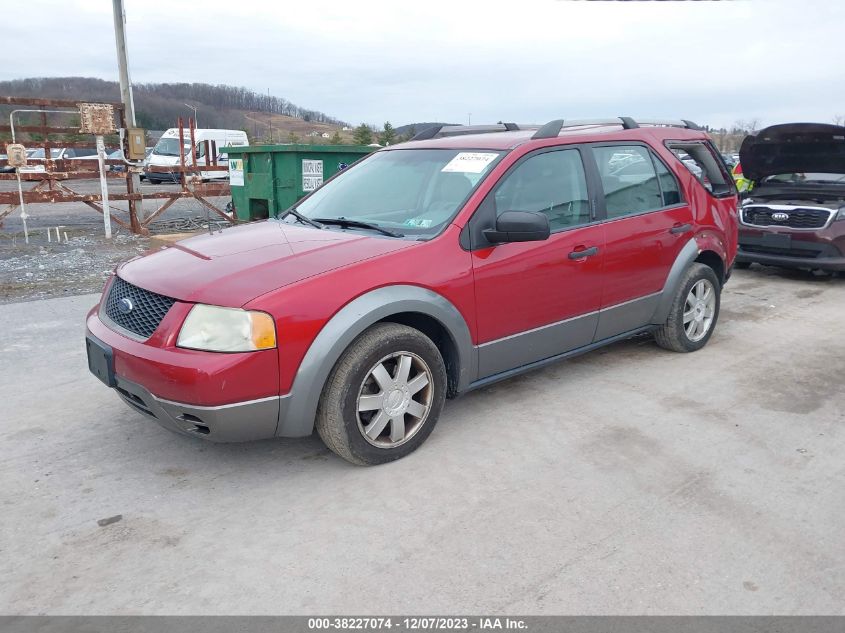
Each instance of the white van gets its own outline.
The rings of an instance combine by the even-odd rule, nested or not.
[[[194,134],[195,146],[192,154],[191,150],[191,138],[189,129],[184,129],[182,153],[185,157],[185,165],[190,166],[195,164],[199,166],[207,165],[206,147],[208,146],[218,165],[227,166],[227,154],[221,154],[221,150],[227,146],[249,145],[246,133],[240,130],[210,129],[195,129]],[[163,167],[180,165],[179,128],[172,128],[165,131],[145,162],[144,176],[151,183],[155,184],[165,181],[180,181],[180,172],[157,172],[147,171],[146,166],[151,165]],[[199,175],[204,180],[227,179],[229,175],[228,170],[200,171]]]

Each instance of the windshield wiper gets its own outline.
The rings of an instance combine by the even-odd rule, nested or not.
[[[277,216],[278,219],[280,220],[288,215],[292,215],[298,220],[303,223],[308,224],[316,228],[321,229],[325,228],[324,224],[323,224],[318,221],[313,220],[302,214],[297,211],[295,207],[291,207]]]
[[[368,222],[345,218],[346,217],[339,217],[337,218],[317,218],[317,221],[324,225],[337,225],[343,227],[370,229],[381,233],[388,236],[400,238],[405,235],[382,227],[377,224]]]

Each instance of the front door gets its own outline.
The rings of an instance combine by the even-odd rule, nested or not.
[[[548,216],[552,233],[547,241],[512,243],[476,248],[473,255],[479,348],[479,379],[545,359],[588,344],[593,340],[601,297],[604,242],[602,226],[595,222],[581,152],[577,149],[553,149],[530,154],[515,164],[491,192],[476,214],[489,212],[491,225],[496,216],[506,211],[540,211]]]

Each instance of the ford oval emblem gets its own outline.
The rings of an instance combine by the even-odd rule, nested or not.
[[[121,314],[127,315],[131,313],[134,309],[134,305],[131,299],[127,297],[123,297],[118,304],[118,309]]]
[[[789,214],[782,212],[777,212],[772,214],[771,218],[775,221],[785,221],[789,219]]]

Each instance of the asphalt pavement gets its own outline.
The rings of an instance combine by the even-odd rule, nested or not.
[[[845,342],[845,281],[755,267],[735,274],[724,295],[721,319],[710,345],[696,354],[680,355],[658,349],[649,338],[636,339],[451,400],[429,441],[409,458],[382,467],[354,467],[331,454],[316,437],[221,446],[172,434],[132,410],[87,371],[83,341],[85,312],[97,299],[91,295],[0,305],[0,613],[7,614],[473,614],[845,614]]]

